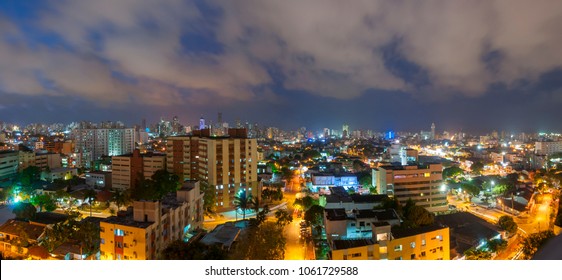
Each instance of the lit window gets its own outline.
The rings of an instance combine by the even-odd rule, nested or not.
[[[402,251],[402,245],[398,245],[394,247],[394,251],[396,252],[397,251]]]
[[[411,245],[410,243],[411,248],[415,248],[416,246],[415,242],[411,242]]]
[[[426,240],[424,239],[422,239],[421,245],[424,246],[426,245]]]
[[[120,229],[115,229],[114,232],[115,236],[124,236],[124,231]]]

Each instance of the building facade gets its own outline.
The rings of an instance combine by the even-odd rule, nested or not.
[[[157,170],[166,168],[166,156],[164,155],[148,153],[149,154],[140,154],[140,152],[137,148],[132,154],[117,156],[112,157],[112,184],[113,188],[123,189],[136,188],[137,182],[140,178],[149,179]]]
[[[562,152],[562,141],[542,141],[538,142],[535,142],[535,154],[540,155],[547,155],[547,156],[551,155],[555,153]]]
[[[245,129],[228,129],[230,136],[216,137],[209,136],[208,130],[199,131],[199,135],[180,137],[169,137],[167,144],[167,170],[176,174],[183,180],[188,179],[198,180],[207,187],[215,189],[216,201],[216,208],[220,211],[233,209],[234,196],[242,189],[250,192],[255,196],[260,194],[257,170],[257,140],[247,138]]]
[[[126,214],[106,218],[100,222],[100,260],[149,260],[159,259],[163,250],[172,242],[176,240],[182,240],[187,242],[193,231],[201,227],[203,220],[203,195],[200,190],[199,182],[189,181],[184,183],[176,193],[166,197],[160,201],[134,201],[133,206],[133,211]]]
[[[73,131],[72,135],[75,141],[75,152],[81,154],[80,158],[81,162],[77,165],[89,167],[91,161],[100,159],[102,155],[113,156],[131,153],[135,147],[135,128],[78,128]]]
[[[0,180],[10,178],[16,175],[18,170],[19,157],[17,151],[0,151]]]
[[[426,165],[387,166],[380,167],[372,170],[372,178],[373,184],[377,189],[378,193],[385,194],[395,197],[404,205],[410,198],[418,205],[424,207],[429,211],[436,212],[447,210],[447,204],[446,189],[443,188],[442,171],[442,164],[430,164]]]

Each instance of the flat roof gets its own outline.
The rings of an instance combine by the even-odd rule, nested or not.
[[[327,219],[331,221],[341,220],[345,220],[347,219],[347,215],[345,209],[343,208],[339,208],[335,209],[325,209],[324,211],[326,214]]]
[[[145,222],[135,221],[133,217],[133,213],[132,212],[122,216],[113,216],[103,219],[101,222],[126,226],[138,228],[147,228],[155,223],[153,222]]]
[[[391,209],[382,209],[380,210],[354,210],[354,212],[356,216],[356,218],[360,219],[365,218],[376,218],[381,221],[399,219],[399,218],[395,211]]]
[[[448,227],[438,224],[434,224],[432,225],[410,229],[405,229],[395,228],[391,230],[394,238],[401,238],[410,236],[414,236],[419,234],[426,233],[446,228]]]
[[[204,236],[201,240],[201,242],[207,245],[211,245],[218,244],[223,246],[230,247],[234,241],[238,238],[241,229],[235,226],[235,224],[231,222],[228,222],[224,224],[218,225],[209,233]]]
[[[351,248],[361,247],[375,244],[375,242],[371,239],[346,239],[344,240],[334,240],[332,241],[333,245],[333,250],[339,250]]]

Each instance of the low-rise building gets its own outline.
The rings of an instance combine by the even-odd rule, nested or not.
[[[329,242],[331,248],[330,259],[335,260],[450,260],[449,243],[449,228],[438,225],[433,225],[412,229],[392,229],[389,223],[385,222],[378,222],[371,225],[373,234],[372,238],[350,239],[339,239]]]
[[[5,256],[17,256],[22,257],[27,255],[30,247],[37,245],[44,235],[45,229],[45,225],[37,224],[32,222],[20,221],[14,219],[10,219],[0,226],[0,253]]]
[[[14,177],[17,173],[18,169],[18,164],[19,160],[18,151],[0,151],[0,181],[4,179],[10,178]]]
[[[112,185],[112,172],[104,171],[92,171],[85,174],[86,182],[86,184],[93,187],[104,188],[108,187],[109,189]]]
[[[160,201],[134,201],[132,211],[105,219],[100,222],[100,260],[134,260],[157,259],[169,243],[177,239],[185,240],[186,236],[191,236],[191,232],[200,228],[203,221],[203,197],[198,181],[188,181],[174,194],[170,194]]]
[[[123,189],[135,188],[138,180],[142,178],[146,179],[150,179],[153,174],[158,170],[166,168],[166,155],[149,153],[145,154],[140,154],[140,150],[136,149],[130,154],[115,156],[112,159],[112,188]]]
[[[326,202],[325,209],[331,209],[344,208],[348,212],[357,209],[361,210],[366,209],[368,210],[377,207],[381,207],[386,199],[388,199],[388,195],[370,195],[350,194],[342,187],[329,187],[330,193],[331,194],[325,195]]]

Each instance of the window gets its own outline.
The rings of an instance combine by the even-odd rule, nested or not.
[[[119,248],[123,248],[123,243],[119,242],[116,242],[116,247]]]
[[[120,229],[115,229],[114,232],[115,236],[124,236],[124,231]]]
[[[352,258],[361,257],[361,253],[355,253],[351,255]]]
[[[354,223],[349,224],[353,227],[357,225]]]
[[[402,251],[402,245],[398,245],[394,247],[394,251],[397,252],[398,251]]]
[[[415,242],[411,242],[410,244],[411,248],[415,248],[416,246]]]
[[[402,260],[402,257],[396,257],[395,260]]]
[[[426,256],[426,252],[424,251],[422,251],[421,254],[422,257],[425,257]]]
[[[104,233],[103,232],[105,231],[104,228],[105,227],[100,227],[100,232]]]
[[[421,244],[421,246],[425,246],[426,244],[426,240],[424,239],[422,239]]]
[[[411,258],[412,260],[415,259],[415,254],[411,254]]]
[[[360,222],[359,225],[360,227],[364,227],[365,226],[365,222]]]
[[[101,238],[100,241],[101,244],[105,244],[105,239],[103,238]]]
[[[441,241],[443,241],[443,237],[441,235],[437,235],[436,238],[437,239]]]

